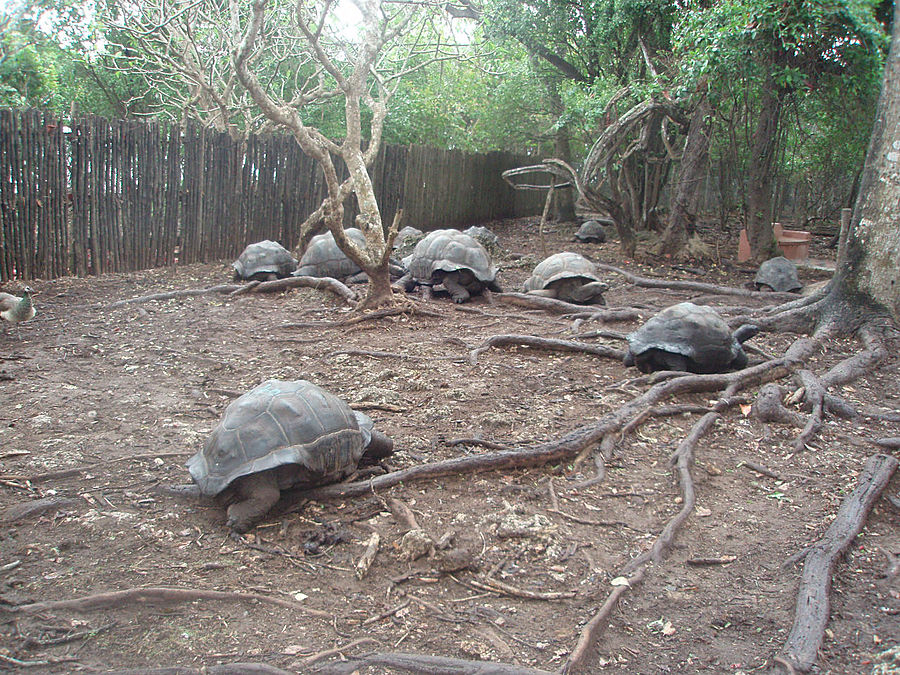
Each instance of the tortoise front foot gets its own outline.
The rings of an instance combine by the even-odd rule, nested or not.
[[[228,507],[226,524],[236,532],[244,533],[250,530],[263,519],[280,498],[280,492],[274,474],[265,472],[260,474],[251,475],[241,479],[240,484],[235,486],[237,500]]]

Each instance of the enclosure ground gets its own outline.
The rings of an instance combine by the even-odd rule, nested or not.
[[[157,488],[188,482],[184,461],[199,448],[229,402],[267,378],[312,379],[370,415],[397,444],[390,469],[486,451],[473,438],[519,447],[556,438],[611,411],[647,389],[636,370],[596,356],[504,347],[484,351],[473,366],[468,351],[495,334],[519,334],[568,339],[600,328],[628,333],[639,321],[598,326],[481,298],[460,307],[440,296],[423,305],[428,311],[341,326],[351,311],[330,294],[307,289],[236,297],[206,295],[107,308],[114,301],[171,290],[206,287],[230,281],[230,260],[221,263],[33,284],[38,316],[20,331],[0,335],[0,514],[33,502],[47,509],[8,519],[0,535],[0,669],[31,662],[30,672],[100,672],[114,669],[255,661],[310,673],[309,656],[363,639],[347,655],[374,649],[497,661],[552,670],[565,661],[582,628],[608,596],[616,572],[649,546],[681,504],[668,459],[699,416],[654,417],[620,440],[604,481],[586,487],[578,485],[593,475],[594,462],[458,476],[405,484],[366,497],[289,506],[239,542],[228,537],[221,508],[175,498]],[[791,629],[800,567],[784,563],[823,534],[880,437],[900,436],[899,426],[864,414],[900,410],[896,341],[887,362],[840,393],[865,415],[858,422],[829,418],[810,448],[790,454],[798,429],[760,423],[739,406],[725,413],[697,448],[697,506],[671,553],[617,608],[592,660],[592,672],[627,673],[754,672],[770,662]],[[869,673],[874,655],[900,642],[900,585],[889,569],[900,549],[900,511],[882,498],[835,575],[829,629],[815,673]],[[740,286],[752,280],[753,270],[733,264],[734,245],[714,264],[650,265],[624,260],[615,242],[598,245],[573,242],[574,224],[553,225],[542,242],[534,219],[488,223],[500,237],[500,282],[516,291],[545,252],[571,250],[645,276]],[[8,607],[130,589],[158,587],[233,592],[287,601],[284,606],[240,596],[158,604],[132,601],[93,611],[52,610],[11,614]],[[660,308],[700,294],[632,287],[616,274],[603,272],[609,307],[638,307],[644,320]],[[410,562],[389,500],[402,500],[432,539],[448,541],[446,549]],[[854,340],[832,341],[811,365],[822,371],[861,348]],[[767,355],[780,354],[794,336],[762,334],[749,342]],[[381,536],[381,547],[363,580],[354,569],[374,531]],[[703,298],[727,314],[740,305],[762,306],[764,298]],[[482,588],[488,577],[519,593],[503,594]],[[827,279],[825,271],[801,269],[806,284]],[[714,397],[690,395],[676,401],[707,406]],[[812,251],[825,262],[831,257],[821,236]],[[588,341],[621,348],[621,341],[600,337]],[[900,493],[897,475],[885,494]],[[743,462],[762,466],[773,475],[758,473]]]

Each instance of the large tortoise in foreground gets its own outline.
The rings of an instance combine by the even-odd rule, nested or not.
[[[232,402],[200,451],[187,461],[188,470],[203,495],[217,498],[227,504],[227,524],[237,532],[247,532],[279,501],[281,489],[313,487],[338,481],[355,470],[362,457],[379,458],[391,454],[394,445],[387,436],[375,430],[369,417],[352,409],[338,397],[305,380],[283,381],[273,379],[265,382]]]
[[[497,268],[492,265],[490,256],[486,249],[472,237],[454,229],[440,229],[428,233],[416,246],[412,254],[403,259],[403,265],[409,272],[399,281],[408,292],[418,284],[429,286],[442,285],[456,303],[466,302],[473,295],[480,294],[486,289],[503,292],[496,280]]]
[[[550,256],[538,264],[534,269],[532,275],[524,284],[525,293],[553,298],[579,304],[605,304],[602,293],[608,290],[608,285],[601,281],[596,272],[596,266],[582,255],[571,252],[560,252]]]
[[[636,365],[641,371],[647,373],[659,370],[683,371],[701,374],[706,373],[715,373],[744,368],[749,361],[742,347],[743,343],[758,332],[758,327],[750,324],[743,325],[732,334],[727,324],[711,307],[684,302],[664,309],[649,319],[642,327],[626,336],[629,347],[623,362],[627,366]]]
[[[298,262],[287,249],[277,242],[269,240],[264,240],[247,246],[233,265],[235,279],[253,279],[262,281],[286,277],[292,274],[297,267]]]

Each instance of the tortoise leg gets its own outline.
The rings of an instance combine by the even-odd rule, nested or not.
[[[237,532],[242,533],[249,531],[278,501],[280,497],[276,473],[270,470],[243,477],[233,484],[236,501],[227,508],[227,525]]]
[[[457,275],[451,272],[443,277],[442,282],[445,288],[451,296],[454,302],[458,304],[464,303],[470,299],[470,292],[458,282]]]
[[[381,459],[390,456],[393,452],[393,443],[392,439],[383,433],[373,429],[371,432],[371,439],[364,451],[363,456],[371,460]]]

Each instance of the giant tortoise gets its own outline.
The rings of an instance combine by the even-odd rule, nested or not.
[[[281,490],[297,487],[306,488],[338,481],[355,470],[362,457],[378,458],[390,455],[394,447],[391,439],[374,429],[372,420],[329,392],[306,380],[282,381],[273,379],[264,382],[228,405],[221,420],[209,436],[202,450],[188,460],[187,467],[201,494],[217,498],[227,504],[227,524],[238,533],[252,529],[279,500]]]
[[[623,361],[626,366],[636,365],[644,374],[659,370],[684,371],[694,373],[715,373],[744,368],[749,362],[741,344],[757,333],[759,327],[745,323],[732,334],[727,324],[710,306],[699,306],[689,302],[684,302],[666,308],[651,318],[641,327],[627,336],[628,350]]]
[[[794,262],[782,256],[778,256],[765,261],[759,266],[754,282],[756,289],[783,292],[800,292],[803,287],[799,279],[796,266]]]
[[[403,260],[403,265],[409,272],[399,281],[408,292],[418,284],[427,286],[442,285],[456,303],[466,302],[473,295],[481,293],[486,289],[503,292],[496,281],[497,269],[492,265],[490,256],[484,247],[472,237],[454,229],[440,229],[428,233],[416,246],[412,253]]]
[[[270,240],[264,240],[247,246],[233,265],[236,280],[244,279],[265,280],[288,277],[297,267],[298,261],[280,243]]]
[[[310,241],[293,276],[331,277],[344,279],[350,277],[355,281],[365,281],[365,275],[357,278],[361,273],[361,268],[339,248],[331,231],[313,237]],[[361,248],[366,249],[366,240],[362,231],[357,228],[346,228],[344,231],[347,238],[351,240]]]
[[[588,220],[583,223],[576,232],[574,236],[574,240],[589,243],[604,243],[607,237],[604,225],[601,221],[595,220]],[[608,222],[604,224],[611,225],[613,223]]]
[[[550,256],[538,264],[534,269],[532,275],[524,284],[525,293],[543,296],[580,304],[605,304],[602,293],[609,288],[596,274],[596,266],[582,255],[570,252],[560,252]]]

